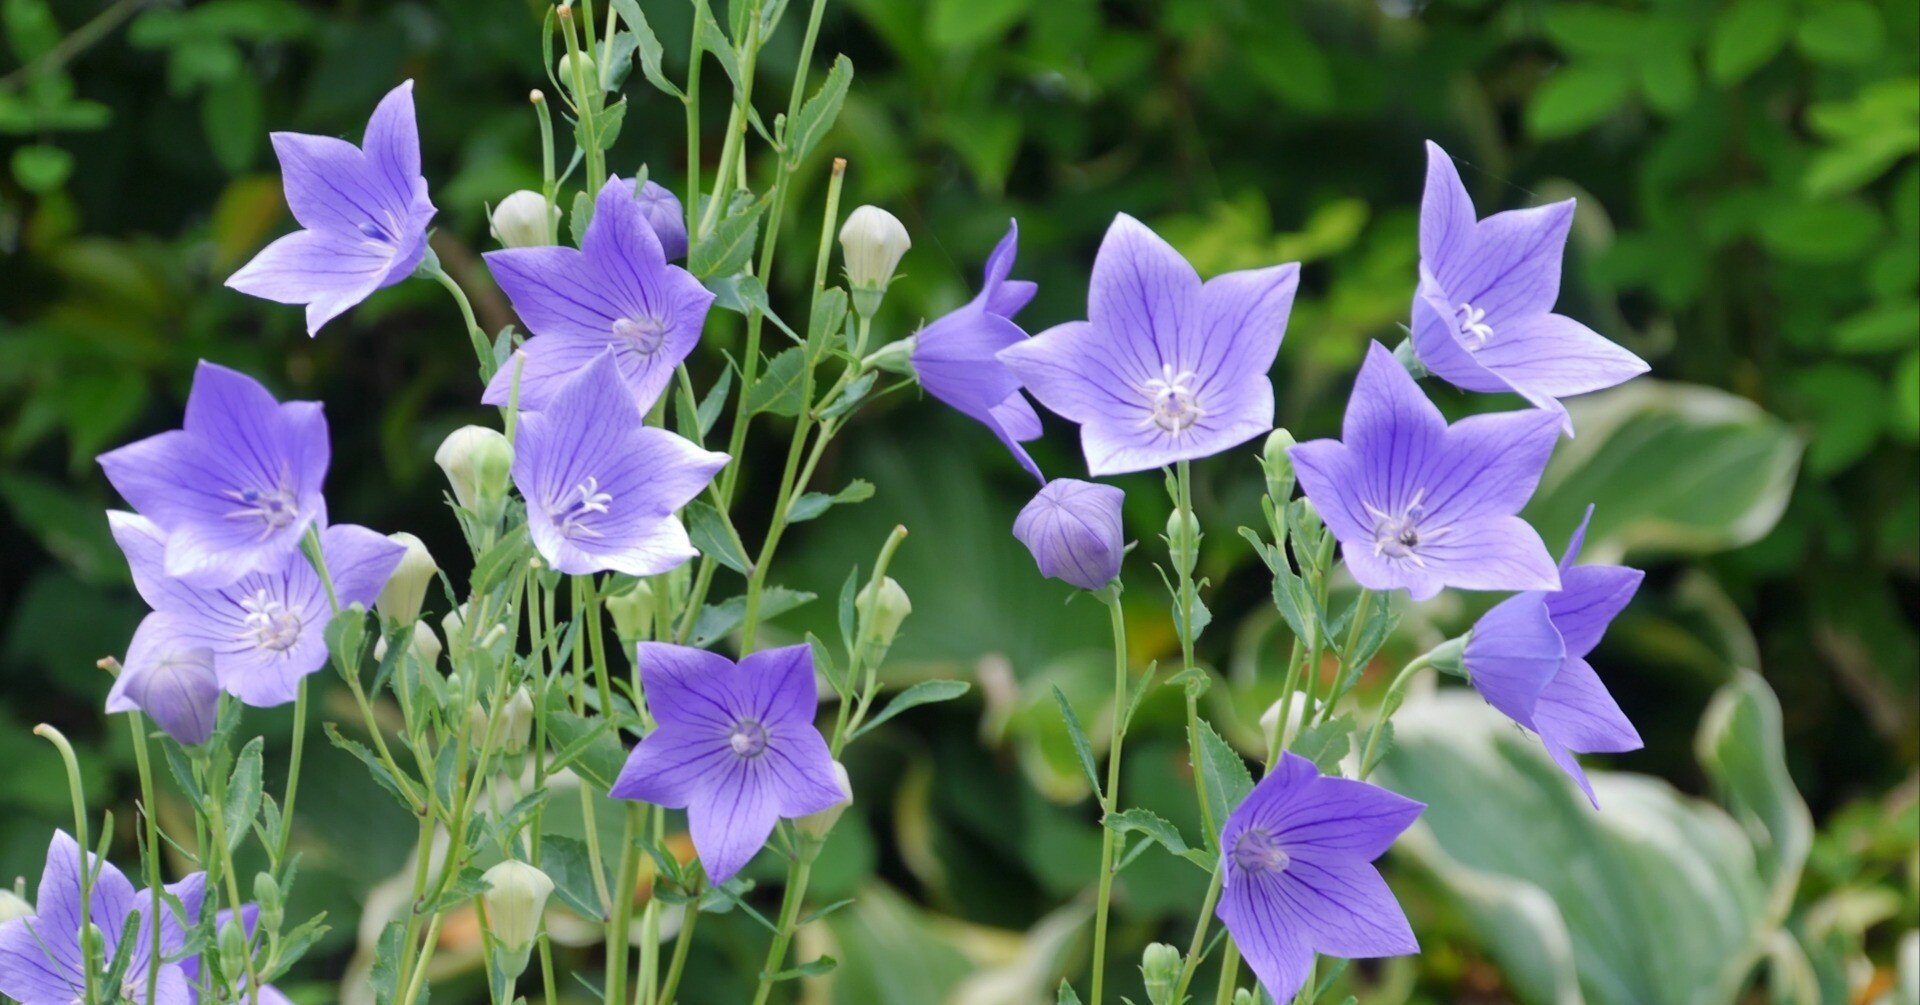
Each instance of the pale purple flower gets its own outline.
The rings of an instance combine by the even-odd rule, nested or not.
[[[162,560],[171,540],[153,522],[131,513],[109,512],[112,534],[127,557],[137,591],[153,609],[169,617],[177,644],[198,644],[211,650],[219,686],[248,705],[267,708],[294,700],[300,680],[327,664],[325,629],[333,613],[323,582],[302,552],[290,552],[276,568],[252,573],[221,588],[198,587],[167,574]],[[400,544],[365,527],[342,524],[320,531],[321,549],[341,607],[357,603],[369,608],[406,551]]]
[[[224,586],[253,571],[279,568],[311,523],[324,520],[322,485],[330,459],[326,419],[319,402],[278,402],[260,383],[243,374],[202,360],[197,369],[181,429],[159,434],[102,455],[98,460],[110,482],[130,504],[167,534],[166,573],[204,586]]]
[[[1322,776],[1311,761],[1289,752],[1228,817],[1221,834],[1223,880],[1217,914],[1273,1001],[1289,1002],[1301,987],[1316,953],[1343,958],[1371,958],[1418,953],[1418,945],[1402,910],[1373,863],[1423,811],[1423,804],[1362,781]]]
[[[1567,419],[1557,399],[1614,386],[1647,371],[1647,363],[1578,322],[1551,311],[1559,294],[1563,250],[1575,209],[1571,199],[1541,207],[1501,212],[1480,221],[1450,157],[1437,144],[1427,143],[1429,163],[1420,227],[1421,279],[1412,307],[1415,354],[1428,369],[1458,387],[1482,393],[1515,392]]]
[[[1554,589],[1560,585],[1554,563],[1537,533],[1516,514],[1532,494],[1557,439],[1558,416],[1542,410],[1476,415],[1450,426],[1390,352],[1374,342],[1358,376],[1346,412],[1341,440],[1316,440],[1290,449],[1302,488],[1340,542],[1348,568],[1361,586],[1375,590],[1406,589],[1415,600],[1427,600],[1447,586],[1472,590]]]
[[[522,413],[511,474],[526,503],[531,539],[550,567],[567,575],[612,571],[643,577],[665,572],[698,555],[675,512],[696,497],[728,461],[727,454],[707,451],[664,429],[646,425],[644,413],[621,379],[613,351],[604,349],[581,372],[557,388],[543,411]]]
[[[435,213],[422,172],[411,80],[391,90],[372,112],[362,147],[334,137],[277,132],[271,136],[282,170],[288,208],[304,229],[276,240],[226,281],[230,288],[279,303],[305,304],[309,335],[377,290],[397,283],[411,275],[426,255],[426,228]]]
[[[1126,548],[1121,516],[1125,493],[1117,487],[1064,478],[1049,481],[1016,517],[1013,535],[1028,547],[1044,577],[1056,578],[1087,590],[1099,590],[1118,576]]]
[[[216,724],[221,687],[215,670],[215,654],[205,640],[184,634],[174,616],[156,612],[143,619],[129,645],[127,657],[106,701],[106,709],[109,713],[142,711],[178,742],[189,746],[204,743],[211,735]]]
[[[1112,224],[1096,257],[1089,294],[1089,319],[1057,326],[1001,351],[999,356],[1043,406],[1081,425],[1082,447],[1093,476],[1137,471],[1212,455],[1267,432],[1272,426],[1275,399],[1268,374],[1283,336],[1297,284],[1297,263],[1225,274],[1205,282],[1178,252],[1138,221],[1122,213]]]
[[[810,647],[804,644],[749,654],[737,664],[715,653],[668,644],[639,642],[637,656],[647,701],[658,725],[632,752],[611,791],[612,796],[687,810],[691,837],[711,883],[720,884],[735,875],[766,842],[779,818],[795,819],[839,805],[845,800],[827,743],[814,724],[818,694]]]
[[[1034,282],[1008,279],[1017,251],[1017,222],[1011,221],[1007,232],[988,258],[982,290],[969,303],[926,326],[915,336],[910,360],[920,385],[930,394],[989,428],[1029,472],[1044,482],[1044,477],[1021,443],[1042,435],[1039,417],[1021,392],[1020,380],[995,355],[1002,349],[1026,341],[1026,333],[1011,320],[1037,292]]]
[[[1639,570],[1613,565],[1575,566],[1592,513],[1590,506],[1559,565],[1561,589],[1518,594],[1491,609],[1477,621],[1463,655],[1471,683],[1497,710],[1538,735],[1551,757],[1597,806],[1593,788],[1574,755],[1581,753],[1618,753],[1641,749],[1641,738],[1586,659],[1614,619],[1632,598],[1644,576]]]
[[[641,200],[635,197],[631,181],[613,178],[601,189],[580,249],[558,246],[497,250],[484,255],[493,275],[534,337],[523,346],[525,361],[519,369],[519,403],[523,409],[544,409],[563,384],[610,348],[638,409],[650,408],[697,342],[714,295],[686,270],[668,264],[666,252]],[[508,364],[495,375],[482,398],[488,404],[507,405],[516,367]]]
[[[151,961],[155,952],[151,911],[160,911],[159,953],[163,961],[151,992],[154,1005],[192,1005],[196,996],[178,959],[187,942],[186,931],[200,915],[205,875],[197,872],[164,889],[185,908],[182,916],[150,889],[138,891],[118,868],[86,851],[87,868],[94,872],[89,903],[81,904],[82,851],[71,835],[58,830],[52,838],[35,901],[35,914],[0,924],[0,993],[27,1005],[72,1005],[83,997],[86,980],[79,932],[83,916],[99,929],[104,948],[96,963],[103,968],[115,956],[130,916],[141,917],[119,989],[95,989],[115,992],[132,1002],[146,1002]]]
[[[635,191],[635,198],[640,205],[644,217],[659,240],[665,257],[669,262],[687,257],[689,243],[684,209],[680,200],[667,188],[649,179]]]

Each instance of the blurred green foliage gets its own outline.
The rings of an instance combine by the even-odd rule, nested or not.
[[[1647,790],[1674,827],[1740,830],[1751,810],[1695,736],[1709,703],[1756,702],[1751,667],[1780,695],[1775,756],[1818,824],[1792,905],[1761,903],[1775,864],[1722,886],[1792,933],[1801,955],[1769,958],[1774,984],[1845,1002],[1862,952],[1882,965],[1915,912],[1915,764],[1920,734],[1920,5],[1912,0],[1432,0],[847,0],[829,7],[820,50],[850,54],[857,71],[840,123],[821,150],[850,158],[849,197],[899,212],[917,240],[882,320],[893,337],[964,300],[1007,216],[1021,220],[1020,275],[1040,281],[1031,329],[1080,316],[1091,253],[1113,212],[1127,210],[1164,232],[1205,274],[1300,259],[1306,279],[1279,365],[1280,421],[1304,437],[1331,432],[1365,340],[1398,341],[1412,288],[1423,138],[1453,152],[1483,212],[1572,195],[1581,199],[1560,307],[1651,360],[1655,378],[1576,404],[1581,437],[1563,445],[1530,515],[1556,547],[1589,501],[1598,502],[1594,549],[1650,568],[1648,586],[1595,659],[1648,739],[1646,752],[1616,761],[1718,802]],[[459,551],[429,456],[444,432],[480,414],[459,326],[435,291],[402,284],[308,341],[295,311],[239,297],[219,282],[287,223],[265,135],[274,128],[349,135],[396,79],[415,76],[442,261],[478,291],[485,203],[539,178],[527,88],[542,85],[538,0],[205,0],[0,0],[0,255],[0,763],[0,876],[27,871],[66,804],[57,767],[25,730],[45,718],[84,738],[98,804],[122,804],[130,755],[120,730],[101,729],[99,656],[123,645],[139,612],[100,511],[114,501],[90,460],[102,448],[173,424],[195,357],[246,367],[286,394],[328,401],[335,443],[330,505],[339,518],[418,533],[444,555]],[[927,402],[899,399],[850,431],[818,482],[873,481],[877,498],[805,525],[779,581],[829,597],[888,520],[914,531],[893,572],[916,600],[890,668],[900,684],[935,676],[976,679],[982,703],[903,715],[853,764],[861,826],[840,828],[819,870],[818,900],[860,899],[803,938],[800,959],[831,950],[844,965],[821,1002],[1027,1002],[1075,959],[1099,834],[1050,689],[1059,684],[1095,736],[1104,734],[1101,612],[1037,578],[1006,528],[1031,486],[981,430]],[[1249,456],[1202,465],[1200,495],[1218,626],[1203,642],[1224,683],[1207,698],[1230,740],[1251,741],[1287,641],[1261,571],[1232,528],[1254,522],[1258,472]],[[330,751],[313,751],[304,814],[305,898],[338,922],[314,976],[339,972],[357,949],[351,920],[410,854],[411,824],[363,809],[367,783]],[[1472,908],[1440,845],[1482,823],[1463,819],[1407,855],[1420,928],[1435,927],[1419,986],[1435,1001],[1502,986],[1525,1001],[1565,1000],[1560,973],[1513,967],[1520,948],[1456,921]],[[1182,940],[1200,874],[1155,851],[1123,876],[1120,963],[1154,937]],[[1126,786],[1188,835],[1196,833],[1172,691],[1149,699]],[[686,141],[676,105],[637,85],[611,163],[679,187]],[[737,912],[718,921],[694,961],[715,1001],[755,966],[763,933]],[[1127,594],[1139,664],[1166,655],[1173,635],[1150,573]],[[1472,604],[1455,598],[1408,614],[1390,657],[1464,625]],[[1134,534],[1152,552],[1166,510],[1153,478],[1126,479]],[[691,13],[681,0],[644,0],[678,80]],[[782,245],[811,248],[820,176],[804,171]],[[1035,453],[1049,473],[1082,474],[1071,431],[1056,427]],[[762,70],[787,78],[801,19],[789,17]],[[715,373],[735,332],[719,323],[698,366]],[[794,612],[789,630],[827,627],[833,613],[822,603]],[[806,281],[792,266],[769,280],[777,307]],[[1575,958],[1606,930],[1568,916]],[[489,329],[512,320],[491,290],[476,303]],[[747,457],[747,497],[778,465]],[[1586,1001],[1647,1000],[1583,982]],[[1404,988],[1412,977],[1390,968],[1360,981]],[[285,738],[282,719],[260,715],[270,743]],[[709,96],[713,146],[725,95]],[[1450,412],[1476,403],[1434,388]]]

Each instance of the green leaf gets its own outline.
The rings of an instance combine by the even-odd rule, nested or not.
[[[878,374],[874,372],[867,372],[849,383],[820,413],[821,419],[836,419],[852,411],[863,401],[878,379]]]
[[[914,707],[951,700],[964,695],[971,688],[968,682],[953,680],[932,680],[915,683],[897,694],[882,710],[862,724],[848,739],[857,738],[874,729],[890,719]]]
[[[1188,845],[1176,827],[1170,822],[1149,810],[1140,807],[1106,816],[1105,827],[1118,833],[1141,833],[1173,854],[1189,861],[1204,870],[1211,871],[1214,863],[1205,851]]]
[[[34,144],[20,147],[14,151],[11,161],[11,169],[15,179],[23,189],[35,194],[47,194],[60,188],[71,174],[74,163],[72,155],[64,149],[48,144]]]
[[[636,40],[643,76],[659,90],[682,100],[686,97],[681,89],[666,77],[663,67],[664,49],[637,0],[612,0],[615,9]]]
[[[1350,751],[1356,724],[1352,714],[1342,714],[1331,719],[1320,721],[1304,729],[1290,747],[1290,751],[1311,761],[1324,772],[1333,773]]]
[[[1082,1005],[1082,1000],[1067,980],[1063,978],[1060,983],[1056,995],[1056,1005]]]
[[[389,1005],[395,999],[400,977],[401,956],[406,936],[407,924],[401,920],[393,920],[383,927],[376,943],[376,951],[369,978],[377,1005]]]
[[[558,753],[554,767],[569,766],[601,791],[609,791],[626,761],[627,753],[610,721],[603,717],[590,720],[563,708],[549,708],[547,724],[553,747]],[[556,693],[555,704],[564,705],[564,696]]]
[[[1802,53],[1815,62],[1846,65],[1858,65],[1872,62],[1880,53],[1885,39],[1885,26],[1878,9],[1864,0],[1824,0],[1809,5],[1795,35],[1795,43]]]
[[[1052,692],[1068,731],[1075,753],[1088,780],[1096,800],[1104,804],[1105,797],[1090,744],[1079,719],[1064,693],[1057,685],[1053,685]]]
[[[1791,24],[1788,0],[1738,0],[1715,18],[1707,52],[1708,72],[1716,84],[1724,87],[1738,82],[1773,58],[1785,43]]]
[[[741,273],[748,267],[757,238],[760,218],[765,209],[765,202],[755,201],[746,207],[719,220],[710,233],[696,241],[689,255],[687,267],[695,276],[704,280],[713,277]]]
[[[732,367],[725,367],[700,403],[696,413],[699,434],[703,438],[710,434],[713,427],[723,411],[734,379],[734,371]]]
[[[707,647],[725,636],[741,625],[745,617],[746,597],[738,596],[721,603],[707,605],[696,619],[690,643],[696,647]],[[815,599],[816,595],[809,592],[791,590],[773,585],[763,591],[759,616],[763,620],[774,618]]]
[[[1554,139],[1580,132],[1604,119],[1622,107],[1631,94],[1632,82],[1626,71],[1612,64],[1576,64],[1565,66],[1547,78],[1531,97],[1526,110],[1526,121],[1530,134],[1541,139]]]
[[[696,501],[689,504],[684,511],[690,541],[699,552],[712,557],[726,567],[744,576],[752,565],[742,546],[739,537],[732,529],[726,517],[707,501]]]
[[[769,361],[765,371],[746,393],[745,406],[749,415],[765,412],[785,416],[797,416],[805,405],[804,391],[807,363],[805,353],[798,346],[783,351]]]
[[[1580,435],[1558,447],[1538,490],[1523,515],[1552,543],[1564,542],[1591,502],[1597,506],[1587,541],[1588,556],[1618,556],[1624,552],[1692,555],[1712,553],[1757,541],[1775,525],[1788,502],[1804,446],[1792,430],[1748,400],[1711,388],[1641,378],[1621,387],[1571,400],[1567,405]]]
[[[789,165],[798,166],[832,128],[846,97],[853,75],[853,65],[845,54],[837,56],[831,69],[813,96],[806,101],[786,130],[786,159]]]
[[[1253,788],[1253,780],[1244,760],[1213,728],[1205,719],[1198,720],[1199,748],[1194,753],[1199,763],[1195,765],[1196,774],[1202,781],[1203,794],[1207,801],[1214,826],[1219,827]]]
[[[584,842],[564,835],[545,834],[542,839],[542,869],[553,881],[555,894],[572,909],[587,918],[605,920],[598,892],[602,884],[594,878],[591,855]]]
[[[842,330],[849,307],[848,294],[838,286],[822,291],[815,301],[812,310],[806,339],[809,356],[817,359],[838,333]]]
[[[1703,714],[1695,740],[1695,756],[1714,783],[1724,803],[1742,825],[1759,856],[1760,873],[1771,882],[1774,914],[1782,917],[1789,908],[1812,843],[1813,827],[1810,811],[1796,789],[1786,763],[1780,702],[1762,678],[1750,670],[1741,670],[1716,693]]]
[[[800,978],[823,975],[835,969],[837,963],[833,957],[822,956],[807,963],[771,974],[763,974],[764,979],[771,984]]]
[[[449,910],[487,892],[490,888],[481,870],[473,866],[466,866],[446,886],[439,897],[431,904],[431,911],[435,913]]]
[[[1882,216],[1872,205],[1859,198],[1838,198],[1790,204],[1782,207],[1760,221],[1759,234],[1762,245],[1785,260],[1821,264],[1837,264],[1854,261],[1873,249],[1882,232]]]
[[[341,734],[333,723],[327,722],[321,726],[332,744],[360,760],[380,787],[390,793],[409,812],[413,812],[413,803],[401,788],[399,783],[374,753],[364,745]]]
[[[789,510],[788,523],[803,522],[817,518],[834,505],[858,503],[871,498],[875,492],[874,485],[863,479],[856,479],[838,492],[830,495],[816,492],[803,494]]]
[[[263,791],[262,738],[256,736],[246,744],[237,758],[227,786],[224,820],[229,851],[235,850],[250,831],[252,824],[259,812]]]

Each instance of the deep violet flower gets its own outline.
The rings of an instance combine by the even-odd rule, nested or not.
[[[1559,293],[1562,254],[1574,212],[1573,199],[1529,209],[1501,212],[1480,221],[1450,157],[1437,144],[1427,143],[1429,164],[1420,225],[1421,279],[1412,308],[1414,348],[1423,365],[1457,387],[1482,393],[1515,392],[1567,419],[1557,399],[1614,386],[1647,371],[1647,363],[1578,322],[1551,312]]]
[[[202,360],[196,371],[181,429],[159,434],[104,454],[98,459],[109,481],[132,506],[166,533],[165,572],[203,586],[224,586],[251,572],[280,568],[310,524],[324,519],[322,484],[330,459],[326,420],[320,403],[277,401],[261,384],[244,374]]]
[[[300,680],[327,664],[325,628],[333,613],[324,585],[304,554],[291,551],[278,567],[253,573],[221,588],[201,588],[166,574],[162,557],[171,541],[153,522],[131,513],[109,512],[113,535],[128,559],[136,588],[153,609],[171,617],[178,641],[200,643],[213,651],[215,673],[222,688],[250,706],[271,707],[294,700]],[[403,546],[369,529],[353,525],[335,525],[320,531],[321,551],[334,585],[338,605],[371,606],[406,550]]]
[[[1097,591],[1118,576],[1126,548],[1121,517],[1125,494],[1117,487],[1064,478],[1048,482],[1017,516],[1013,528],[1014,536],[1027,546],[1044,577],[1057,578],[1084,589]]]
[[[1598,806],[1592,787],[1574,755],[1578,753],[1618,753],[1641,749],[1641,738],[1585,658],[1595,648],[1611,622],[1632,598],[1644,576],[1639,570],[1613,565],[1575,566],[1592,513],[1590,506],[1559,565],[1561,589],[1519,594],[1494,607],[1478,620],[1463,654],[1471,683],[1490,704],[1520,725],[1537,733],[1551,757]]]
[[[672,261],[686,258],[689,245],[687,227],[683,204],[669,189],[650,179],[635,188],[634,195],[641,207],[643,215],[659,240],[666,259]]]
[[[1302,985],[1315,953],[1350,959],[1404,955],[1418,952],[1418,945],[1402,910],[1373,863],[1421,813],[1425,805],[1362,781],[1322,776],[1310,760],[1289,752],[1228,817],[1221,834],[1223,880],[1217,914],[1264,987],[1276,1002],[1289,1002]]]
[[[1557,439],[1558,416],[1542,410],[1476,415],[1450,426],[1389,351],[1374,342],[1356,380],[1344,420],[1342,440],[1315,440],[1290,449],[1300,484],[1342,546],[1348,568],[1360,585],[1373,590],[1406,589],[1416,601],[1429,599],[1446,586],[1474,590],[1554,589],[1560,585],[1554,564],[1538,534],[1516,514],[1532,494]]]
[[[185,635],[172,615],[150,612],[136,630],[121,672],[107,696],[106,711],[113,713],[141,710],[177,741],[190,746],[206,742],[216,725],[220,690],[213,649],[202,640]]]
[[[519,369],[519,406],[536,411],[545,407],[566,381],[611,348],[621,375],[640,409],[650,408],[698,340],[714,295],[687,271],[669,264],[662,244],[630,180],[612,178],[600,192],[580,249],[561,246],[497,250],[483,256],[517,313],[534,335],[523,347],[525,362]],[[488,385],[482,401],[496,405],[508,404],[516,366],[504,366]]]
[[[844,802],[827,743],[814,724],[818,697],[810,647],[804,644],[753,653],[736,664],[720,655],[680,645],[639,642],[637,654],[646,696],[659,726],[634,749],[610,792],[616,797],[687,810],[691,837],[710,881],[718,885],[736,874],[765,843],[779,818],[799,818]]]
[[[1089,294],[1089,320],[1064,323],[1000,351],[999,356],[1043,406],[1081,425],[1082,448],[1092,475],[1120,474],[1213,455],[1266,432],[1273,426],[1274,396],[1268,374],[1283,336],[1297,284],[1298,264],[1229,273],[1203,283],[1191,265],[1163,240],[1132,217],[1121,214],[1109,228],[1095,261]]]
[[[666,430],[646,425],[643,411],[621,379],[613,350],[602,349],[598,357],[555,391],[543,412],[522,414],[511,474],[526,503],[532,541],[551,568],[566,574],[611,571],[647,577],[670,570],[698,554],[674,512],[697,496],[728,461],[726,454],[707,451]]]
[[[230,288],[279,303],[306,304],[309,335],[377,290],[397,283],[411,275],[426,255],[426,229],[435,212],[422,171],[411,80],[391,90],[372,112],[361,147],[337,138],[285,132],[272,133],[289,209],[304,229],[276,240],[226,281]]]
[[[85,861],[94,873],[89,904],[81,905],[82,850],[69,834],[58,830],[52,838],[36,897],[35,915],[0,923],[0,993],[27,1005],[69,1005],[82,999],[86,982],[79,932],[83,913],[103,936],[102,967],[114,957],[130,916],[142,917],[118,991],[127,1001],[146,1002],[148,976],[154,952],[151,913],[157,906],[153,890],[138,891],[118,868],[87,851]],[[160,898],[160,936],[158,950],[163,960],[152,993],[155,1005],[192,1005],[196,996],[180,963],[168,961],[181,953],[186,943],[186,929],[200,914],[205,874],[197,872],[165,888],[167,893],[178,899],[185,912],[180,916]]]
[[[928,325],[914,337],[910,359],[919,383],[929,394],[989,428],[1030,473],[1044,481],[1044,477],[1021,443],[1041,436],[1042,428],[1037,414],[1021,392],[1019,378],[995,356],[1000,350],[1027,340],[1026,333],[1012,320],[1037,292],[1034,282],[1008,279],[1017,251],[1018,223],[1010,220],[1008,229],[987,260],[982,288],[971,302]]]

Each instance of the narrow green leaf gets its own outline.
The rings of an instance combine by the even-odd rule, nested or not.
[[[745,575],[750,567],[750,560],[743,550],[739,537],[732,529],[728,519],[707,501],[695,501],[687,506],[684,512],[689,538],[696,549],[737,573]]]
[[[917,683],[900,692],[879,712],[865,722],[849,738],[857,738],[872,730],[888,720],[914,707],[955,699],[967,693],[970,687],[969,683],[956,680],[932,680]]]
[[[829,73],[813,96],[807,100],[786,130],[786,160],[790,166],[798,166],[831,129],[845,100],[853,75],[853,65],[845,54],[837,56]]]
[[[1099,777],[1091,746],[1080,722],[1064,692],[1055,684],[1052,690],[1067,727],[1076,754],[1089,781],[1096,799],[1104,804],[1105,797]]]
[[[807,493],[801,496],[789,510],[788,523],[803,522],[817,518],[834,505],[857,503],[871,498],[875,492],[874,485],[862,479],[856,479],[838,492],[830,495],[823,493]]]
[[[1223,825],[1227,817],[1253,788],[1253,780],[1244,760],[1213,728],[1205,719],[1198,722],[1200,744],[1194,755],[1200,762],[1194,767],[1203,784],[1203,790],[1215,827]],[[1209,843],[1215,838],[1210,834]]]
[[[262,796],[262,760],[263,738],[255,737],[247,743],[238,756],[228,783],[224,817],[229,852],[236,849],[250,830],[252,823],[258,814]]]
[[[797,416],[805,405],[803,391],[807,362],[803,351],[796,347],[782,352],[769,361],[766,370],[747,392],[745,406],[749,414],[769,413],[786,416]]]

